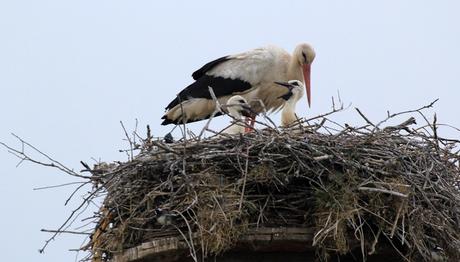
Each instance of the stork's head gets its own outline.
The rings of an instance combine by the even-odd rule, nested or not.
[[[311,65],[315,57],[315,52],[312,47],[308,44],[304,43],[298,45],[294,51],[293,56],[293,57],[299,64],[299,65],[302,69],[305,86],[307,94],[308,105],[310,106],[311,104],[310,78],[311,66]]]
[[[287,88],[287,92],[283,95],[278,98],[280,98],[285,100],[286,101],[291,101],[295,103],[303,96],[304,92],[304,85],[301,81],[295,80],[291,80],[287,82],[274,82],[277,84],[283,86]]]
[[[245,98],[239,95],[234,95],[236,96],[233,96],[229,99],[228,100],[225,106],[225,108],[230,116],[235,117],[233,118],[241,119],[242,116],[248,117],[252,117],[253,115],[250,105],[247,102]]]

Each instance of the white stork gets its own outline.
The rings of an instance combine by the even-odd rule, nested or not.
[[[305,84],[309,106],[311,101],[310,94],[310,68],[316,54],[310,45],[303,43],[296,47],[292,55],[281,48],[274,46],[260,48],[234,55],[225,56],[208,63],[191,75],[195,81],[180,92],[175,99],[168,104],[162,125],[188,123],[209,118],[216,109],[216,104],[212,99],[208,87],[212,87],[215,94],[220,103],[224,105],[231,96],[240,95],[246,99],[255,113],[259,113],[265,110],[271,112],[281,108],[285,101],[279,97],[286,92],[286,88],[273,83],[277,81],[299,80]]]
[[[304,94],[304,86],[302,82],[297,80],[291,80],[287,82],[274,82],[277,84],[283,86],[287,88],[288,92],[279,97],[286,101],[283,108],[281,118],[281,127],[288,127],[297,121],[299,119],[295,113],[295,108],[297,103],[301,98]]]
[[[228,99],[227,104],[223,107],[228,113],[235,121],[233,121],[232,125],[225,129],[222,133],[229,134],[236,134],[245,133],[246,129],[245,125],[243,121],[243,117],[249,117],[253,116],[251,109],[245,98],[239,95],[235,95]]]

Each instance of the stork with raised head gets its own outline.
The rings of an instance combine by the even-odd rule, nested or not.
[[[310,45],[303,43],[296,47],[292,55],[281,48],[274,46],[260,48],[234,55],[225,56],[208,63],[191,75],[195,81],[180,92],[166,107],[167,111],[163,117],[162,125],[188,123],[209,118],[216,109],[216,104],[210,94],[208,87],[212,88],[220,104],[226,104],[228,99],[235,95],[240,95],[246,99],[255,113],[259,113],[265,110],[271,112],[283,107],[285,100],[278,98],[286,92],[285,87],[275,84],[274,81],[300,80],[305,84],[309,106],[311,102],[310,83],[310,68],[316,54]]]
[[[304,94],[304,86],[302,82],[297,80],[291,80],[287,82],[274,82],[279,85],[286,87],[288,91],[283,95],[279,97],[286,101],[281,114],[281,127],[288,127],[294,123],[298,120],[298,118],[295,112],[295,108],[297,103],[301,98]]]
[[[228,99],[227,104],[223,107],[233,119],[232,125],[225,129],[222,133],[229,134],[240,134],[246,132],[246,127],[243,121],[243,117],[252,117],[252,112],[250,107],[245,98],[239,95],[235,95]]]

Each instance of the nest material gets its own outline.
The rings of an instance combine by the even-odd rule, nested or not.
[[[345,127],[336,132],[320,132],[320,127],[324,129],[324,120],[320,125],[287,130],[267,129],[243,135],[196,141],[190,140],[169,144],[156,141],[146,140],[141,153],[131,161],[119,165],[102,176],[101,188],[107,192],[100,214],[101,221],[92,238],[93,253],[109,260],[115,253],[161,236],[182,236],[188,240],[192,252],[207,255],[219,254],[232,247],[248,229],[264,226],[309,227],[315,230],[313,245],[323,259],[331,253],[346,254],[358,246],[365,258],[381,245],[390,243],[403,259],[432,261],[434,254],[453,261],[460,259],[460,187],[459,153],[452,153],[457,141],[442,139],[425,128],[409,129],[410,120],[398,126],[381,129],[368,125],[358,128]],[[160,225],[157,220],[159,207],[172,221],[171,225]],[[196,237],[190,238],[192,231]]]

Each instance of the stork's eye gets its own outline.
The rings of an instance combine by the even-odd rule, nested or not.
[[[238,102],[243,104],[246,103],[244,100],[240,99],[239,101],[238,99]]]
[[[302,51],[302,55],[304,59],[304,62],[307,62],[306,54],[303,52]]]
[[[292,86],[299,86],[298,82],[294,82],[290,84],[294,85]]]

